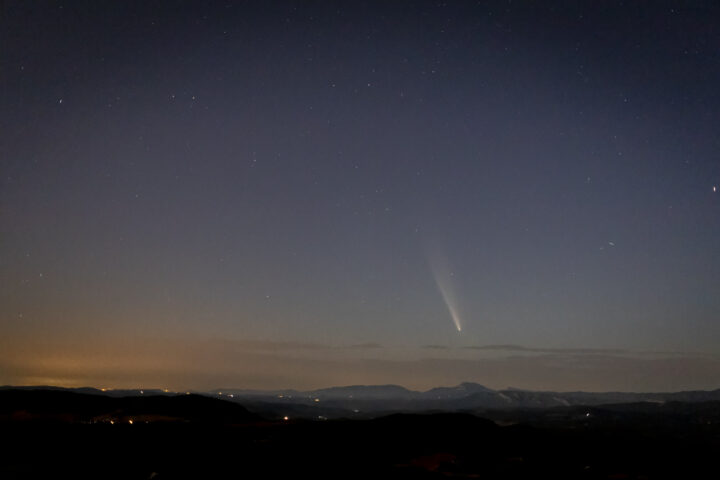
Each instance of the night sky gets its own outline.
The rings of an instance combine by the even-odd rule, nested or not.
[[[393,383],[419,389],[471,381],[498,388],[664,391],[720,387],[720,5],[713,1],[247,2],[75,1],[15,1],[0,5],[0,384],[165,388],[312,388],[336,385]]]

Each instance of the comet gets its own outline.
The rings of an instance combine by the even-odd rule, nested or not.
[[[436,284],[442,296],[444,302],[449,312],[455,327],[458,332],[462,332],[462,324],[461,317],[458,310],[458,304],[454,292],[452,281],[454,275],[448,265],[447,261],[436,258],[430,258],[430,264]]]
[[[447,307],[457,331],[460,332],[462,331],[462,326],[459,314],[455,305],[453,299],[451,292],[447,285],[445,285],[436,277],[435,279],[444,301]]]

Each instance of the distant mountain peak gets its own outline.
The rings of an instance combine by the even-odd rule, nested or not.
[[[466,391],[479,392],[479,391],[490,392],[494,392],[494,390],[477,383],[471,382],[463,382],[457,386],[462,389]]]
[[[495,391],[484,386],[483,385],[471,382],[465,382],[453,387],[436,387],[420,394],[423,398],[441,400],[456,399],[481,394],[495,394]]]

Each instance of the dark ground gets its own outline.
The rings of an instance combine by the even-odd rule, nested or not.
[[[2,449],[0,469],[1,479],[50,478],[64,477],[84,479],[291,478],[308,475],[312,478],[562,478],[572,479],[717,478],[720,449],[720,403],[677,404],[661,409],[656,405],[635,404],[588,408],[486,412],[495,422],[468,413],[400,414],[369,420],[291,421],[267,422],[236,404],[200,396],[132,397],[118,398],[63,392],[31,391],[17,392],[0,392],[0,431],[6,444]]]

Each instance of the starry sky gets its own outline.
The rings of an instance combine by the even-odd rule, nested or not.
[[[400,1],[116,2],[7,0],[0,5],[0,384],[196,389],[226,387],[270,389],[393,383],[419,389],[470,381],[497,388],[663,391],[718,388],[720,375],[720,5],[710,1]]]

